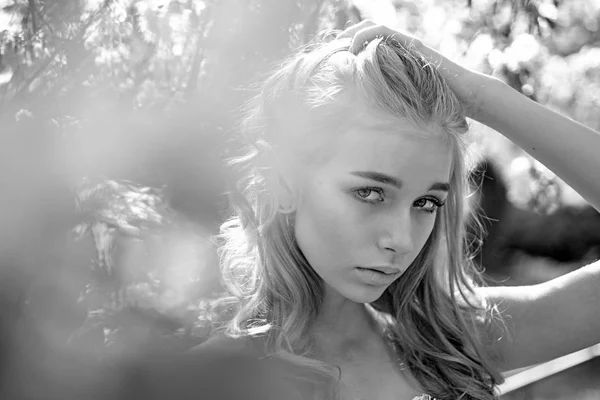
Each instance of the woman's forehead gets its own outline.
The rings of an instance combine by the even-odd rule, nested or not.
[[[397,131],[401,131],[407,134],[413,134],[423,137],[446,137],[447,135],[443,130],[440,124],[433,120],[429,121],[416,118],[410,118],[398,115],[390,115],[389,113],[366,106],[360,102],[355,102],[356,104],[351,108],[352,112],[351,118],[352,122],[351,126],[369,130],[380,130],[392,132]]]
[[[369,121],[369,124],[358,124],[337,135],[337,140],[330,144],[336,147],[329,153],[332,155],[326,167],[341,172],[353,170],[366,170],[396,175],[417,174],[422,177],[426,176],[437,181],[445,181],[449,178],[453,158],[453,154],[450,143],[443,132],[436,132],[431,127],[429,131],[424,131],[425,128],[401,123],[391,124],[383,122]]]
[[[446,132],[440,124],[434,121],[416,121],[415,119],[394,115],[362,105],[360,101],[356,101],[348,110],[348,117],[345,124],[338,125],[339,140],[360,142],[368,148],[379,148],[388,146],[397,147],[425,145],[430,146],[435,143],[449,150],[451,145],[450,135]]]
[[[291,152],[290,156],[296,152],[308,153],[303,159],[313,161],[308,163],[318,168],[327,164],[335,163],[340,167],[344,165],[360,167],[369,161],[374,166],[380,165],[389,169],[400,166],[403,161],[415,156],[429,155],[413,162],[423,165],[423,162],[435,160],[436,165],[450,165],[451,161],[450,152],[451,142],[448,135],[439,124],[432,122],[416,123],[410,120],[368,107],[359,99],[354,99],[341,109],[336,109],[337,118],[330,117],[329,122],[323,121],[314,125],[310,133],[296,135],[285,147]],[[300,126],[291,129],[303,130]]]

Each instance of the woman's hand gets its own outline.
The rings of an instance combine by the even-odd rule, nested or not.
[[[497,79],[468,69],[450,60],[435,50],[427,46],[418,38],[392,29],[386,26],[377,24],[369,20],[365,20],[348,28],[341,33],[338,38],[351,38],[352,40],[349,51],[357,55],[367,43],[376,38],[383,37],[394,39],[407,48],[415,48],[431,62],[437,65],[442,74],[451,88],[457,95],[465,107],[470,118],[477,119],[478,113],[481,107],[482,91]]]

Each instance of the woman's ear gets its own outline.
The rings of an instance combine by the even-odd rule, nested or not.
[[[277,157],[274,157],[271,161],[272,167],[266,170],[266,178],[269,189],[273,197],[278,213],[285,214],[290,214],[295,212],[297,208],[298,193],[297,176],[294,170],[293,157],[285,153],[279,152]]]
[[[290,177],[283,174],[278,174],[275,178],[275,187],[274,194],[277,200],[278,208],[278,212],[284,214],[288,214],[292,213],[296,211],[297,201],[297,191],[294,184],[290,178]]]

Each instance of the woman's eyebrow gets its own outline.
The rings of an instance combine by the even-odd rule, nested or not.
[[[403,185],[402,181],[392,176],[383,173],[372,171],[354,171],[350,173],[353,174],[352,175],[368,179],[392,186],[401,189]],[[443,182],[437,182],[432,184],[428,190],[429,191],[443,191],[448,192],[450,188],[449,183]]]
[[[449,192],[450,188],[450,187],[449,183],[443,182],[437,182],[433,184],[432,184],[428,190],[429,191],[440,191]]]

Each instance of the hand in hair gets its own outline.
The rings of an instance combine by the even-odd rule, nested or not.
[[[483,88],[496,79],[464,67],[452,61],[425,44],[419,39],[411,35],[390,28],[384,25],[377,24],[369,20],[365,20],[344,30],[337,38],[341,39],[348,38],[352,39],[349,51],[355,54],[359,53],[370,40],[382,37],[395,40],[407,48],[415,48],[428,60],[437,65],[439,70],[465,107],[467,112],[467,116],[476,119],[480,104],[479,95]]]

